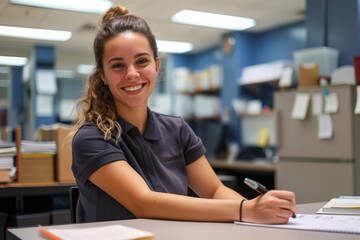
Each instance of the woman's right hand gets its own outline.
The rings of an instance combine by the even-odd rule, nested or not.
[[[242,220],[245,222],[259,223],[272,224],[283,224],[287,223],[289,219],[293,214],[297,212],[295,200],[295,194],[289,191],[271,190],[265,194],[244,202],[242,212]]]

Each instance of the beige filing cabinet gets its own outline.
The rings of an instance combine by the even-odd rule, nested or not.
[[[277,152],[278,160],[275,184],[277,189],[285,189],[294,191],[296,195],[297,203],[304,203],[322,201],[327,201],[334,197],[341,195],[360,195],[360,121],[360,115],[354,114],[356,98],[356,87],[348,85],[344,86],[331,86],[325,87],[328,93],[336,93],[339,105],[338,112],[330,114],[333,127],[333,136],[329,139],[318,139],[318,117],[312,114],[311,103],[311,95],[318,93],[322,94],[323,110],[325,105],[325,95],[322,87],[288,91],[275,93],[274,97],[275,109],[277,116],[276,130],[277,132]],[[295,99],[296,93],[307,93],[310,97],[310,101],[307,116],[304,120],[293,119],[291,115]]]

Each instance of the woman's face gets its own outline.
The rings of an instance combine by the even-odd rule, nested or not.
[[[155,61],[152,50],[146,37],[141,34],[128,31],[109,39],[105,44],[104,49],[104,55],[102,60],[103,64],[103,72],[101,73],[101,77],[105,84],[108,85],[114,99],[117,112],[139,107],[143,107],[147,106],[147,101],[155,86],[156,80],[160,65],[160,60]]]

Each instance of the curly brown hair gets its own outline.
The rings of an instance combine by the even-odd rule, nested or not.
[[[88,78],[87,87],[82,98],[78,100],[75,106],[78,111],[78,114],[74,121],[74,129],[71,135],[72,137],[82,125],[87,122],[90,122],[97,126],[104,134],[104,140],[110,140],[112,131],[116,131],[117,140],[120,139],[122,130],[120,125],[116,120],[116,111],[113,97],[107,85],[105,85],[100,76],[103,71],[103,65],[102,61],[104,54],[104,48],[105,44],[108,40],[121,33],[128,31],[139,33],[146,37],[152,50],[155,61],[158,59],[158,52],[155,37],[146,21],[139,17],[129,13],[128,9],[115,4],[104,14],[95,38],[93,47],[95,59],[96,67],[92,73]]]

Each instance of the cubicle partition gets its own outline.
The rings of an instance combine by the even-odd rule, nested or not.
[[[360,115],[354,113],[356,98],[355,86],[347,85],[331,86],[279,92],[275,94],[275,108],[278,117],[277,126],[277,140],[279,161],[277,165],[276,184],[277,189],[286,189],[294,191],[297,197],[297,203],[305,203],[317,201],[327,201],[333,197],[341,195],[360,195],[360,170],[359,166],[360,158],[359,148],[360,140],[359,131]],[[298,94],[307,94],[309,103],[298,103],[306,110],[304,118],[296,116],[295,102]],[[321,99],[315,100],[314,95]]]

